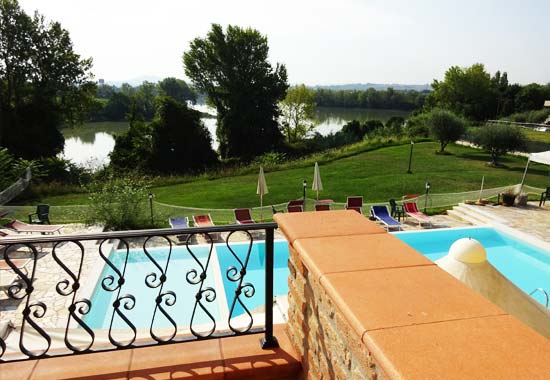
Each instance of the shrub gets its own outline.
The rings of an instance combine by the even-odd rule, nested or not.
[[[104,226],[105,230],[124,230],[139,229],[151,227],[151,222],[148,216],[148,182],[144,179],[133,176],[125,177],[111,177],[94,182],[90,187],[90,212],[86,221],[87,225],[96,224],[100,224]]]
[[[480,146],[491,154],[492,165],[498,166],[498,158],[503,155],[511,151],[524,151],[526,148],[527,140],[523,132],[520,128],[511,125],[495,124],[487,124],[474,132],[473,141],[475,144]]]
[[[428,137],[429,131],[427,124],[427,114],[422,113],[409,117],[406,121],[404,127],[404,131],[407,137],[411,138],[424,137]]]

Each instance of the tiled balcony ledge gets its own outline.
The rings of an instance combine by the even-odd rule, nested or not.
[[[277,214],[275,218],[290,243],[289,316],[288,326],[293,344],[300,356],[306,379],[423,379],[548,379],[550,372],[550,342],[439,268],[419,253],[354,211],[332,211],[319,213]]]
[[[297,379],[301,372],[300,364],[287,336],[284,325],[274,325],[274,332],[281,346],[276,349],[261,350],[259,342],[259,334],[184,343],[80,355],[0,364],[0,380],[48,380],[53,379],[78,380],[146,380],[199,379],[203,380],[218,379],[271,379],[292,380]]]

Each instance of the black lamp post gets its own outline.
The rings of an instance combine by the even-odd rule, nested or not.
[[[426,213],[427,206],[427,202],[430,189],[431,186],[429,182],[426,180],[425,185],[425,191],[426,189],[425,198],[424,213]]]
[[[415,142],[411,141],[410,146],[410,153],[409,157],[408,168],[407,173],[410,174],[412,173],[411,168],[412,159],[414,143]]]
[[[303,181],[303,192],[304,210],[305,212],[306,198],[307,181],[305,178]]]
[[[150,208],[151,226],[155,225],[154,224],[153,204],[153,202],[154,194],[151,192],[149,192],[148,196],[149,200]]]

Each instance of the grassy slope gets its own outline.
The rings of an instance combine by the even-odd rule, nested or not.
[[[325,191],[321,192],[320,197],[333,199],[338,202],[344,202],[347,195],[362,195],[366,201],[386,201],[390,198],[410,193],[423,193],[425,180],[429,180],[432,185],[432,193],[442,193],[457,192],[479,189],[482,176],[485,176],[485,187],[488,188],[520,183],[526,161],[523,157],[507,156],[502,161],[508,168],[492,168],[487,166],[488,155],[482,151],[452,144],[446,149],[453,155],[436,155],[437,143],[415,143],[412,168],[413,174],[406,174],[410,145],[404,145],[384,148],[329,162],[320,166]],[[213,208],[227,208],[257,206],[259,202],[256,192],[257,173],[211,180],[201,178],[191,182],[154,188],[156,200],[160,202],[183,206]],[[265,173],[270,193],[263,199],[265,204],[281,203],[302,196],[302,179],[308,179],[308,197],[313,198],[315,193],[310,190],[313,177],[313,167],[299,168]],[[544,187],[550,185],[547,166],[531,165],[526,183],[533,186]],[[87,203],[87,196],[82,194],[48,198],[41,200],[52,205]]]

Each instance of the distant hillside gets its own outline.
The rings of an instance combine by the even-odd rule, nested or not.
[[[358,83],[353,84],[333,85],[323,85],[311,86],[312,88],[317,89],[342,90],[358,90],[363,91],[373,87],[376,90],[385,90],[390,87],[395,90],[402,91],[408,90],[425,91],[431,91],[431,86],[428,84],[417,85],[413,84],[412,85],[404,84],[387,84],[365,83],[366,84]]]
[[[124,80],[113,80],[103,79],[105,80],[105,84],[112,85],[119,87],[124,83],[128,83],[132,86],[137,86],[141,85],[144,81],[155,83],[163,79],[164,78],[156,76],[150,75],[143,75],[145,76],[141,76]]]

